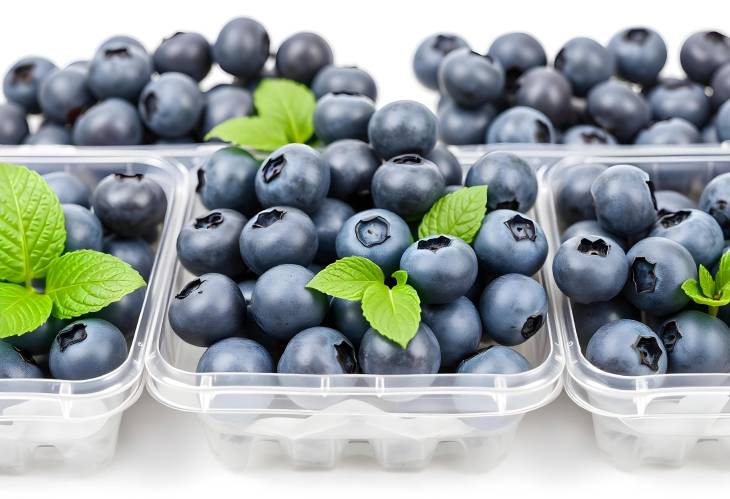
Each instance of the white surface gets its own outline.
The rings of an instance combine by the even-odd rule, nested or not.
[[[348,460],[331,472],[294,472],[275,454],[264,454],[247,473],[232,473],[220,466],[210,452],[196,417],[167,410],[145,396],[123,419],[117,458],[109,467],[93,475],[83,477],[43,470],[23,476],[0,477],[0,496],[5,497],[128,497],[132,491],[143,497],[219,497],[373,497],[378,494],[424,497],[539,497],[558,490],[562,497],[613,496],[636,494],[669,499],[706,488],[717,488],[729,482],[730,458],[707,446],[707,453],[696,456],[687,467],[677,470],[645,468],[635,473],[620,472],[608,464],[595,447],[590,416],[576,407],[564,396],[553,405],[525,418],[512,452],[501,465],[485,475],[465,474],[454,462],[438,461],[423,473],[382,472],[372,460]],[[530,31],[541,39],[552,57],[564,41],[573,36],[590,36],[605,43],[614,32],[629,25],[646,24],[659,30],[668,42],[670,53],[666,74],[678,73],[678,47],[692,31],[715,27],[727,29],[730,5],[726,0],[693,2],[672,6],[668,3],[627,1],[595,2],[525,1],[470,2],[457,0],[434,2],[337,2],[315,1],[163,2],[127,0],[108,2],[33,1],[8,4],[4,8],[0,70],[21,56],[34,53],[48,56],[60,65],[91,56],[97,44],[114,33],[130,33],[152,48],[161,38],[177,30],[196,30],[213,39],[222,25],[237,14],[256,17],[270,30],[273,46],[298,29],[319,31],[332,43],[338,64],[357,64],[373,73],[379,85],[381,103],[405,97],[433,104],[436,96],[418,87],[410,68],[410,57],[418,42],[432,32],[450,30],[464,35],[476,50],[485,50],[493,38],[508,30]]]

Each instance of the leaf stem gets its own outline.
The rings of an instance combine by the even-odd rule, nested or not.
[[[719,311],[719,307],[715,306],[708,306],[708,314],[712,316],[713,317],[717,317]]]

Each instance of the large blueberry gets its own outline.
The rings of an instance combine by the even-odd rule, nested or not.
[[[367,331],[362,339],[358,354],[358,359],[362,372],[366,374],[396,375],[419,374],[434,374],[438,372],[441,362],[441,355],[439,343],[431,329],[422,321],[416,334],[410,341],[405,349],[386,338],[372,328]]]
[[[655,120],[666,120],[670,118],[682,118],[693,124],[696,128],[701,128],[707,124],[711,113],[711,105],[710,98],[706,95],[704,86],[688,80],[670,78],[662,81],[649,92],[648,101]]]
[[[592,39],[584,37],[579,37],[568,40],[555,57],[555,68],[559,71],[568,79],[575,94],[581,96],[585,96],[591,88],[597,84],[607,80],[611,77],[614,71],[614,57],[608,50],[599,43]]]
[[[624,296],[635,306],[641,310],[659,316],[677,312],[687,305],[689,298],[680,287],[687,279],[697,279],[697,267],[690,253],[678,243],[669,239],[661,237],[649,237],[638,242],[628,251],[627,256],[630,272],[624,291]]]
[[[371,117],[375,111],[375,104],[369,97],[361,95],[344,93],[330,93],[319,99],[316,105],[313,118],[315,135],[327,144],[344,139],[355,139],[363,141],[368,141],[368,125]]]
[[[202,355],[197,365],[196,373],[269,373],[273,371],[273,360],[265,348],[253,340],[242,338],[226,338],[210,346]]]
[[[136,102],[142,90],[149,81],[153,70],[152,61],[146,50],[133,43],[122,41],[108,42],[98,50],[90,62],[88,70],[88,86],[95,97],[101,100],[116,97],[130,101]]]
[[[529,69],[547,64],[547,57],[544,49],[538,40],[529,34],[520,32],[512,32],[503,34],[495,39],[488,50],[488,54],[501,63],[505,71],[507,83],[507,88],[510,92],[514,90],[514,85],[518,78]]]
[[[478,306],[485,332],[488,336],[499,344],[511,346],[518,345],[526,341],[541,330],[546,321],[548,301],[546,293],[542,285],[530,277],[519,274],[507,274],[497,278],[486,287],[480,299]]]
[[[571,308],[576,331],[579,341],[580,346],[584,351],[591,338],[598,329],[608,323],[622,319],[630,319],[638,321],[641,319],[641,313],[620,295],[610,301],[585,304],[574,302],[571,303]]]
[[[544,113],[553,124],[561,128],[573,122],[573,109],[571,103],[572,92],[570,83],[563,74],[555,69],[546,67],[537,67],[527,71],[517,80],[516,101],[517,105],[529,107]]]
[[[318,291],[306,287],[307,283],[314,277],[313,273],[304,267],[297,265],[287,264],[273,267],[260,276],[255,285],[251,301],[251,312],[258,326],[268,335],[280,340],[288,340],[304,329],[320,325],[326,316],[328,305],[328,300],[326,296]]]
[[[462,296],[450,303],[435,305],[423,305],[422,310],[422,321],[428,325],[436,337],[440,346],[441,354],[441,366],[455,368],[459,363],[477,350],[482,336],[482,324],[478,310],[468,298]]]
[[[518,155],[507,152],[494,151],[486,154],[474,163],[466,174],[465,186],[487,185],[489,190],[487,204],[488,210],[510,209],[524,213],[530,210],[534,204],[537,197],[538,187],[536,175],[528,163]]]
[[[667,50],[664,40],[656,31],[643,27],[633,27],[621,31],[612,37],[608,45],[608,50],[614,55],[618,75],[629,81],[645,85],[649,85],[655,82],[667,59]]]
[[[630,142],[638,132],[649,124],[651,117],[651,110],[645,99],[627,84],[619,81],[609,80],[594,87],[588,95],[587,104],[587,111],[596,124],[602,127],[622,142]]]
[[[283,264],[294,264],[305,266],[313,262],[318,248],[318,238],[317,229],[309,216],[300,210],[290,207],[280,206],[266,209],[251,218],[240,233],[239,243],[240,255],[248,267],[257,274],[262,274],[273,267]]]
[[[716,70],[725,63],[730,62],[730,39],[725,34],[715,31],[706,31],[692,34],[682,45],[680,53],[680,62],[686,74],[694,81],[701,84],[708,84]]]
[[[476,53],[467,48],[461,48],[453,51],[446,56],[439,67],[438,75],[439,87],[442,94],[447,96],[456,103],[465,107],[477,107],[489,102],[494,102],[500,97],[505,83],[504,71],[500,63],[490,56]]]
[[[371,192],[375,206],[382,209],[386,209],[399,215],[407,221],[418,221],[444,193],[445,184],[443,176],[435,164],[418,155],[412,154],[405,154],[391,159],[378,168],[373,176],[371,187]]]
[[[377,97],[377,87],[375,82],[370,74],[362,69],[354,66],[346,66],[344,67],[329,65],[319,71],[316,75],[312,83],[311,88],[317,100],[329,93],[343,93],[367,96],[374,102]]]
[[[163,40],[153,54],[154,69],[160,74],[168,72],[178,72],[186,74],[195,80],[200,81],[209,73],[212,63],[211,47],[205,37],[195,32],[177,32]]]
[[[44,57],[29,56],[21,59],[14,63],[5,75],[3,82],[3,91],[8,102],[11,102],[23,108],[28,113],[38,113],[41,111],[38,99],[39,89],[43,81],[56,67],[54,63]]]
[[[212,49],[213,60],[226,72],[246,81],[253,79],[259,74],[269,57],[270,43],[269,35],[264,27],[255,20],[244,17],[238,17],[230,21],[222,28]]]
[[[542,228],[532,219],[515,211],[503,209],[490,212],[485,218],[479,231],[473,243],[474,250],[483,269],[497,275],[516,273],[527,275],[532,275],[540,269],[545,261],[548,251],[548,243]]]
[[[357,362],[355,350],[351,342],[341,333],[334,329],[326,327],[311,327],[296,334],[288,343],[278,363],[277,372],[291,374],[308,374],[325,375],[354,374],[357,370]]]
[[[406,100],[391,102],[375,112],[368,125],[368,135],[370,143],[379,155],[385,159],[389,159],[402,154],[411,154],[428,155],[435,145],[437,137],[437,120],[433,113],[425,106],[417,102]]]
[[[281,77],[293,80],[307,85],[311,84],[314,78],[319,71],[333,62],[333,55],[332,50],[326,40],[316,33],[306,32],[300,32],[292,35],[283,41],[276,52],[276,70]]]
[[[143,139],[143,126],[137,110],[125,100],[114,98],[110,98],[93,106],[76,121],[73,128],[73,141],[75,145],[92,146],[121,146],[141,144]]]
[[[487,131],[486,143],[556,143],[556,135],[552,123],[548,117],[540,111],[524,106],[516,106],[500,113],[491,123]]]
[[[44,378],[43,374],[40,368],[34,362],[31,356],[23,352],[16,347],[5,341],[0,341],[0,379],[27,378]]]
[[[223,339],[242,335],[246,324],[246,302],[236,283],[226,276],[221,274],[203,274],[185,285],[182,289],[173,299],[168,310],[168,320],[173,331],[183,340],[195,346],[207,347]]]
[[[139,98],[138,108],[143,121],[153,132],[162,137],[179,137],[189,134],[196,126],[204,108],[204,98],[197,85],[196,81],[183,73],[165,73],[145,86]]]
[[[459,48],[469,47],[467,43],[464,39],[457,35],[448,33],[440,33],[429,36],[420,43],[413,57],[413,70],[419,82],[425,86],[434,90],[438,90],[438,71],[442,61],[449,53]]]
[[[664,237],[675,241],[683,246],[689,251],[697,265],[703,265],[708,268],[721,256],[725,243],[722,229],[714,218],[701,210],[691,209],[687,209],[665,214],[657,221],[648,236]]]
[[[555,181],[554,194],[557,211],[561,221],[568,225],[578,221],[592,219],[596,217],[593,199],[591,195],[591,187],[596,178],[607,169],[606,165],[595,163],[583,163],[565,168]]]
[[[211,155],[198,172],[198,181],[197,190],[204,205],[210,209],[227,208],[235,210],[248,216],[255,214],[260,209],[255,190],[255,180],[259,167],[259,163],[249,152],[237,147],[227,147],[218,150]]]
[[[686,310],[664,322],[658,331],[669,357],[668,373],[725,373],[730,372],[730,328],[721,320],[705,313],[693,310]]]
[[[330,187],[330,173],[328,164],[317,150],[303,144],[288,144],[273,152],[263,163],[255,179],[255,189],[259,202],[265,207],[280,205],[290,206],[308,213],[316,211],[321,205],[325,198]]]
[[[245,268],[239,248],[239,239],[247,220],[244,216],[233,210],[221,209],[212,211],[187,223],[179,233],[176,246],[179,260],[187,270],[194,274],[219,273],[234,278],[242,274]]]
[[[329,144],[322,153],[323,158],[329,166],[330,172],[330,183],[329,196],[345,201],[349,201],[355,196],[369,193],[373,174],[382,162],[370,145],[362,141],[351,139],[344,139]]]
[[[598,221],[607,230],[620,236],[626,237],[638,234],[650,228],[657,218],[656,203],[653,194],[653,185],[648,174],[642,170],[632,165],[616,165],[605,170],[597,176],[591,187],[591,193]]]
[[[614,374],[631,376],[663,374],[667,372],[668,359],[666,351],[659,336],[648,327],[640,322],[628,319],[622,319],[607,324],[598,329],[589,341],[586,350],[586,357],[593,365],[602,370]]]
[[[123,334],[116,326],[102,319],[82,319],[69,324],[60,331],[53,342],[51,347],[48,361],[51,374],[55,379],[78,380],[94,378],[104,375],[114,370],[124,363],[127,357],[127,344]]]
[[[532,369],[528,360],[518,352],[508,347],[497,345],[491,345],[478,353],[461,362],[456,373],[463,374],[518,374]]]
[[[98,218],[88,209],[80,205],[68,204],[62,204],[66,233],[65,252],[70,252],[83,249],[88,249],[98,251],[102,251],[103,233],[102,225]]]
[[[87,85],[87,78],[86,73],[73,69],[63,69],[53,71],[45,77],[39,88],[38,98],[39,104],[45,118],[58,124],[67,125],[73,124],[78,117],[89,107],[93,104],[94,98]]]

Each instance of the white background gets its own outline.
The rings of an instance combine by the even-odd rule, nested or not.
[[[440,461],[421,473],[382,472],[372,460],[348,460],[332,471],[316,472],[293,471],[277,454],[262,455],[246,473],[232,473],[217,462],[208,449],[202,429],[195,417],[162,407],[146,396],[124,416],[117,455],[112,465],[88,477],[39,469],[24,476],[0,476],[0,497],[106,498],[125,497],[135,492],[142,497],[247,497],[346,498],[405,495],[409,497],[541,497],[560,493],[561,497],[633,496],[669,499],[708,489],[727,492],[730,481],[730,459],[709,448],[681,469],[644,468],[631,474],[614,469],[595,447],[590,416],[563,396],[552,405],[525,418],[512,451],[501,465],[484,475],[463,472],[455,462]],[[605,43],[616,30],[632,25],[649,25],[662,33],[670,49],[666,74],[678,74],[678,49],[685,37],[695,30],[714,28],[730,32],[730,4],[727,0],[678,2],[601,0],[573,2],[554,0],[530,1],[374,1],[221,1],[175,2],[123,0],[88,2],[37,0],[4,4],[0,44],[0,70],[25,54],[47,55],[59,65],[90,57],[98,44],[110,35],[124,32],[139,38],[151,49],[165,36],[177,30],[197,30],[213,40],[221,26],[230,18],[241,15],[255,17],[268,28],[274,48],[285,36],[301,29],[321,32],[333,46],[337,64],[357,64],[371,72],[380,86],[380,103],[402,98],[417,99],[431,106],[436,97],[418,86],[410,70],[411,54],[420,40],[434,31],[460,32],[477,51],[485,51],[493,38],[506,31],[529,31],[542,40],[551,58],[570,36],[589,36]]]

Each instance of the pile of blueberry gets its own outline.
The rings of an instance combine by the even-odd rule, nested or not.
[[[20,144],[125,145],[187,143],[200,141],[215,126],[231,118],[252,115],[255,111],[252,93],[261,79],[275,76],[310,85],[318,97],[327,93],[346,92],[336,99],[355,100],[355,109],[366,107],[354,94],[376,98],[375,84],[367,73],[357,68],[332,66],[333,54],[329,44],[316,33],[298,32],[282,42],[275,54],[271,53],[270,39],[265,27],[251,18],[235,18],[224,26],[213,44],[196,32],[178,32],[163,40],[151,55],[138,40],[127,36],[114,36],[101,44],[89,61],[78,61],[62,69],[43,57],[26,57],[16,62],[5,75],[3,89],[8,103],[0,105],[0,144]],[[199,85],[215,64],[232,77],[230,82],[216,85],[204,92]],[[30,134],[26,115],[41,113],[43,121],[39,129]]]
[[[157,182],[143,175],[112,174],[102,179],[92,192],[82,179],[68,172],[53,172],[43,176],[59,198],[65,219],[66,239],[64,252],[88,249],[110,254],[129,264],[147,281],[150,276],[155,258],[152,246],[158,238],[159,227],[165,216],[167,205],[165,193]],[[140,288],[97,312],[72,321],[65,321],[51,317],[37,329],[19,336],[12,336],[0,340],[0,378],[41,378],[48,377],[67,380],[91,379],[113,371],[126,360],[128,352],[127,342],[134,334],[145,296],[145,288]],[[42,289],[43,283],[36,283]]]
[[[590,38],[580,37],[571,39],[561,48],[550,66],[544,49],[538,40],[526,33],[508,33],[496,38],[485,55],[472,51],[466,41],[457,35],[443,33],[430,36],[422,42],[415,53],[413,67],[418,80],[427,87],[439,91],[441,95],[438,110],[440,140],[455,145],[494,143],[637,144],[672,144],[715,143],[730,139],[730,38],[716,31],[699,32],[692,35],[682,45],[679,59],[686,75],[680,79],[660,76],[667,58],[667,48],[660,34],[648,28],[636,27],[619,31],[606,46]]]
[[[487,154],[471,166],[465,178],[458,160],[445,148],[437,145],[436,118],[425,106],[411,101],[396,101],[376,110],[367,123],[368,142],[352,138],[333,141],[321,152],[303,144],[287,144],[260,162],[239,147],[226,147],[212,154],[197,173],[199,199],[209,211],[186,223],[177,240],[177,254],[182,265],[196,277],[179,290],[168,308],[169,325],[180,339],[204,349],[197,372],[241,372],[315,374],[431,374],[439,372],[480,373],[516,373],[530,369],[530,363],[514,349],[544,328],[548,302],[543,286],[531,277],[541,269],[549,250],[542,228],[527,214],[537,197],[537,179],[531,167],[518,156],[501,152]],[[386,277],[403,268],[421,300],[421,323],[405,349],[382,335],[365,320],[360,302],[333,298],[306,286],[323,267],[352,255],[369,259],[380,267]],[[488,185],[488,210],[471,245],[449,233],[417,238],[417,228],[423,216],[441,197],[469,186]]]
[[[719,175],[707,184],[697,202],[677,191],[654,191],[651,179],[645,171],[633,165],[579,164],[566,169],[556,183],[554,194],[558,217],[567,227],[562,234],[562,243],[553,261],[553,276],[560,290],[571,299],[573,316],[580,343],[589,361],[602,370],[621,375],[642,375],[672,373],[730,373],[730,307],[705,307],[693,302],[683,288],[685,282],[698,279],[709,302],[723,297],[723,289],[714,289],[710,275],[718,275],[718,282],[730,276],[719,275],[718,268],[727,249],[725,241],[730,237],[730,174]]]

